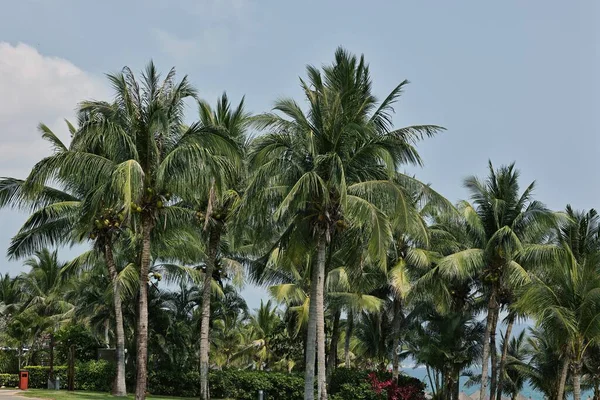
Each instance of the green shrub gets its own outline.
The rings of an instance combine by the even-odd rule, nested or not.
[[[90,361],[83,363],[78,363],[75,367],[75,375],[74,384],[76,390],[82,390],[108,392],[111,391],[112,385],[116,372],[115,365],[103,360],[97,361]],[[64,380],[63,385],[68,384]]]
[[[111,390],[113,380],[116,372],[114,365],[104,360],[98,361],[91,361],[75,364],[75,375],[74,380],[75,390],[103,391],[107,392]],[[49,367],[45,366],[31,366],[23,368],[29,371],[29,388],[47,388],[47,379],[49,371]],[[67,366],[55,366],[54,369],[55,376],[59,377],[61,387],[66,388],[68,380]]]
[[[19,379],[18,374],[0,374],[0,386],[4,387],[13,388],[17,387],[19,382]]]
[[[49,370],[49,367],[43,366],[30,366],[23,368],[29,372],[29,382],[28,387],[30,388],[43,389],[47,388],[47,382]],[[67,366],[55,366],[54,369],[55,376],[59,378],[62,386],[66,385],[67,381]]]
[[[330,400],[379,400],[380,398],[375,392],[372,388],[370,384],[366,382],[362,382],[358,383],[345,383],[338,387],[336,393],[330,396]]]
[[[218,398],[233,398],[241,400],[253,400],[257,398],[257,392],[263,389],[265,400],[278,399],[285,399],[294,400],[303,398],[304,380],[302,375],[296,374],[289,374],[273,372],[227,370],[229,371],[215,371],[210,375],[211,393]]]
[[[238,400],[255,400],[259,390],[263,390],[265,400],[274,400],[278,399],[295,400],[303,400],[304,378],[302,374],[294,373],[290,374],[275,372],[240,370],[210,371],[209,378],[212,396],[216,398],[232,398]],[[177,371],[151,370],[148,379],[148,390],[151,394],[190,397],[199,397],[200,377],[197,371],[181,372]],[[339,368],[332,375],[329,390],[332,400],[378,400],[368,380],[369,371]],[[75,368],[75,389],[106,392],[110,391],[115,373],[115,366],[105,361],[91,361],[77,364]],[[30,375],[29,388],[46,388],[49,367],[26,367]],[[423,383],[417,379],[401,375],[398,381],[399,386],[415,385],[422,393],[424,387]],[[67,386],[67,366],[57,366],[54,373],[60,378],[62,388]],[[6,379],[6,386],[17,385],[18,375],[0,374],[0,382]],[[379,380],[387,380],[391,378],[391,373],[377,373]]]
[[[235,370],[225,370],[221,371],[211,371],[209,377],[211,396],[218,398],[234,398],[238,400],[256,400],[259,389],[265,392],[265,400],[278,399],[294,400],[303,398],[304,381],[302,375],[259,371]],[[200,378],[199,373],[195,371],[181,374],[173,371],[152,371],[149,376],[149,392],[158,395],[171,395],[187,397],[199,397]]]

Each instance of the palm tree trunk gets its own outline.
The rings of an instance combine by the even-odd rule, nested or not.
[[[451,380],[451,374],[449,370],[449,367],[445,367],[444,371],[443,372],[443,396],[444,400],[451,400],[452,385]]]
[[[319,400],[327,400],[326,363],[325,350],[326,342],[324,316],[324,297],[325,275],[326,251],[326,240],[324,235],[320,235],[317,250],[317,263],[318,275],[316,295],[316,328],[317,350],[317,384]]]
[[[109,334],[110,328],[110,318],[107,318],[104,325],[104,337],[106,348],[110,348]],[[113,297],[114,295],[114,283],[113,285]],[[109,271],[109,277],[110,275],[110,269]],[[112,277],[111,275],[111,279],[112,281]]]
[[[200,335],[200,400],[210,400],[210,392],[208,376],[209,374],[209,354],[210,348],[209,335],[211,306],[212,278],[217,261],[218,249],[220,242],[220,230],[217,226],[210,229],[208,248],[208,255],[202,293],[202,305]]]
[[[499,318],[500,310],[498,306],[494,311],[494,317],[492,321],[492,325],[490,333],[490,357],[491,371],[490,392],[489,396],[490,400],[493,400],[496,393],[497,388],[498,368],[498,355],[496,339],[497,333],[497,326]]]
[[[331,377],[334,371],[337,367],[338,361],[337,352],[338,354],[338,345],[340,334],[340,324],[341,310],[337,309],[334,314],[331,339],[329,350],[327,358],[327,374],[328,382]]]
[[[152,215],[143,215],[142,228],[142,246],[140,258],[140,266],[139,287],[138,310],[137,343],[137,364],[136,385],[135,400],[145,400],[147,385],[147,371],[148,329],[148,278],[151,259],[151,233],[153,226]]]
[[[19,344],[18,355],[18,369],[21,370],[22,364],[22,351],[23,347],[22,343]]]
[[[598,382],[597,377],[594,381],[594,391],[593,400],[600,400],[600,382]]]
[[[454,372],[454,400],[458,400],[459,399],[460,391],[460,368],[456,368]]]
[[[572,378],[573,384],[573,396],[574,400],[581,400],[581,363],[576,361],[573,365],[573,374]]]
[[[352,310],[349,310],[347,315],[346,328],[345,338],[344,351],[344,364],[345,368],[351,368],[350,351],[350,344],[353,328],[353,323],[354,315]]]
[[[52,381],[52,385],[54,385],[54,351],[55,341],[54,334],[50,332],[49,356],[49,367],[48,380]]]
[[[113,304],[115,315],[116,357],[116,374],[112,392],[112,395],[121,397],[126,395],[125,366],[125,338],[122,305],[122,301],[120,293],[121,287],[118,277],[118,273],[112,251],[111,245],[107,243],[104,249],[106,263],[113,288]],[[107,343],[109,346],[108,337],[108,321],[107,321],[105,334]]]
[[[305,356],[305,377],[304,400],[314,400],[314,389],[315,367],[317,340],[316,334],[317,316],[317,303],[316,299],[317,295],[319,273],[319,269],[317,265],[313,264],[311,274],[309,305],[309,315],[307,325],[306,347]]]
[[[563,363],[561,371],[561,375],[558,383],[557,396],[557,400],[562,400],[564,399],[565,387],[568,374],[568,370],[570,361],[568,356],[564,355]]]
[[[399,373],[399,355],[396,348],[399,344],[400,331],[401,325],[402,307],[402,303],[398,298],[394,297],[393,302],[393,310],[394,314],[393,317],[392,340],[393,345],[392,350],[392,376],[395,381],[398,379]]]
[[[436,397],[437,391],[438,391],[437,384],[436,382],[435,386],[431,375],[431,371],[429,365],[426,365],[426,371],[427,375],[431,388],[433,396]]]
[[[480,392],[480,400],[486,399],[487,393],[489,362],[490,352],[490,340],[494,317],[496,308],[497,308],[495,287],[493,287],[489,297],[485,332],[483,340],[482,369]]]
[[[510,314],[509,317],[507,327],[505,332],[501,358],[498,373],[498,384],[496,400],[502,400],[502,396],[505,371],[509,344],[513,326],[514,324],[514,315]]]

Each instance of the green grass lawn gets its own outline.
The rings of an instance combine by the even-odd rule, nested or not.
[[[21,396],[53,400],[69,400],[82,399],[97,400],[114,399],[118,398],[106,393],[78,391],[74,392],[69,392],[62,390],[59,391],[49,390],[31,389],[25,392],[19,393]],[[181,397],[149,396],[146,399],[157,400],[173,400],[177,399],[181,400],[185,399]],[[126,398],[135,398],[131,395]]]

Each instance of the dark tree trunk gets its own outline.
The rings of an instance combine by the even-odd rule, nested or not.
[[[337,309],[335,312],[333,322],[331,340],[329,348],[329,353],[327,357],[327,376],[328,382],[333,372],[337,367],[338,361],[338,344],[340,336],[340,324],[341,310]]]
[[[75,363],[75,345],[71,345],[70,347],[69,345],[68,362],[68,390],[70,391],[74,391],[74,387]]]
[[[50,334],[49,355],[49,367],[48,378],[52,383],[53,386],[54,384],[54,352],[55,342],[54,333]]]
[[[126,396],[125,367],[125,339],[121,293],[121,286],[118,277],[118,273],[110,244],[106,244],[104,250],[105,259],[112,285],[113,293],[113,304],[115,315],[116,356],[116,374],[113,386],[112,395],[120,397]],[[105,334],[108,346],[108,328]],[[106,328],[109,327],[107,322]]]
[[[505,371],[508,353],[508,349],[509,345],[515,318],[512,314],[509,317],[507,326],[506,331],[504,336],[504,340],[498,373],[498,384],[496,400],[502,400],[502,397]]]
[[[460,369],[455,369],[454,376],[454,400],[459,400],[460,388]]]
[[[344,353],[344,364],[345,368],[351,368],[350,351],[350,343],[353,330],[354,321],[354,314],[352,310],[349,310],[347,315],[346,330],[345,336]]]
[[[488,377],[490,353],[490,344],[491,332],[494,322],[495,311],[498,306],[496,301],[497,295],[495,287],[492,287],[488,303],[487,311],[486,326],[483,341],[482,370],[480,393],[480,400],[484,400],[488,394]]]
[[[399,375],[399,355],[396,347],[400,345],[400,333],[402,318],[403,318],[402,311],[402,305],[401,300],[395,297],[393,301],[393,313],[392,342],[393,343],[392,350],[392,376],[394,380],[397,380]]]
[[[496,340],[497,334],[497,326],[499,318],[499,306],[494,311],[494,317],[492,321],[492,326],[490,334],[490,357],[491,371],[490,392],[489,396],[490,400],[493,400],[496,393],[497,388],[498,368],[498,352]]]
[[[139,287],[138,310],[137,343],[137,364],[136,385],[135,400],[145,400],[147,386],[148,334],[148,282],[151,257],[151,232],[153,228],[152,215],[142,215],[142,247],[140,257],[140,268]]]

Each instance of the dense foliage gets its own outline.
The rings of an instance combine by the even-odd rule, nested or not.
[[[176,80],[174,69],[162,78],[151,62],[139,78],[128,69],[108,77],[115,94],[110,101],[82,101],[77,107],[77,124],[67,123],[71,141],[65,142],[46,125],[40,124],[41,135],[51,146],[49,154],[35,165],[26,179],[0,178],[0,207],[13,207],[30,215],[7,249],[10,258],[24,260],[25,273],[0,278],[0,371],[12,374],[29,364],[32,387],[43,387],[48,378],[66,380],[66,364],[75,363],[75,388],[108,391],[121,397],[134,388],[138,400],[148,391],[163,394],[250,399],[263,389],[269,398],[336,400],[423,399],[423,384],[399,374],[402,360],[411,360],[427,368],[426,388],[435,399],[458,400],[461,378],[480,385],[480,398],[515,397],[527,381],[552,400],[563,400],[568,393],[580,400],[582,388],[594,388],[600,398],[600,219],[595,211],[552,211],[534,197],[534,183],[523,188],[516,165],[489,166],[486,178],[470,177],[463,181],[469,198],[455,204],[401,169],[408,165],[423,165],[416,145],[444,131],[437,125],[393,126],[393,108],[408,83],[404,80],[380,101],[374,94],[369,67],[365,60],[338,48],[332,63],[319,68],[309,66],[301,83],[303,106],[289,97],[276,101],[273,112],[249,115],[242,100],[234,107],[224,93],[213,107],[199,97],[187,78]],[[251,311],[239,291],[248,281],[267,288],[271,297]],[[86,250],[72,260],[60,261],[57,248],[73,246]],[[513,325],[528,317],[537,325],[528,332],[512,335]],[[196,118],[185,115],[186,101],[197,102],[199,112]],[[14,386],[14,375],[0,375],[3,385]],[[112,361],[95,361],[99,353]]]

